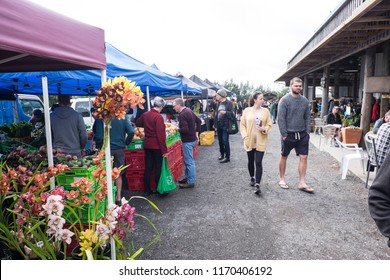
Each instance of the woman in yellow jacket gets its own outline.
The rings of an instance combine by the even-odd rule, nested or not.
[[[260,188],[260,184],[263,171],[262,162],[268,139],[268,134],[272,128],[272,122],[269,110],[262,107],[264,101],[264,97],[262,93],[255,93],[252,98],[253,98],[254,105],[245,109],[240,122],[240,131],[242,138],[244,141],[244,148],[247,153],[248,161],[248,169],[250,177],[250,185],[256,187],[255,194],[259,195],[261,193]],[[255,172],[255,165],[256,167],[256,175]]]

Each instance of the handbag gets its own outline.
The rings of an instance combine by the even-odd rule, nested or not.
[[[232,118],[228,118],[228,134],[234,134],[238,133],[238,127],[237,120],[235,116],[230,117]]]
[[[168,159],[165,157],[163,157],[161,172],[160,178],[159,181],[157,188],[157,192],[161,194],[164,194],[176,188],[176,185],[173,179],[171,171],[169,168],[168,163]]]

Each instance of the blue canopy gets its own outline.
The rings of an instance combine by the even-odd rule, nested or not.
[[[90,95],[95,93],[101,86],[101,72],[98,70],[82,70],[78,71],[65,71],[33,72],[0,73],[0,92],[10,92],[42,94],[42,76],[47,76],[48,80],[49,94]],[[163,93],[178,93],[184,88],[181,79],[167,74],[153,67],[151,67],[139,61],[120,51],[108,43],[106,43],[106,56],[107,68],[106,73],[107,79],[111,79],[117,76],[124,76],[135,82],[144,93],[149,86],[149,92],[157,95]]]

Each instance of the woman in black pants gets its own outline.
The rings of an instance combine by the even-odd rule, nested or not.
[[[244,148],[247,153],[248,159],[248,169],[250,177],[250,185],[256,187],[255,194],[259,195],[261,193],[260,188],[260,184],[263,170],[262,166],[262,162],[268,139],[268,134],[271,130],[272,126],[272,122],[269,110],[266,108],[262,107],[264,101],[264,97],[262,93],[255,93],[253,96],[253,101],[254,105],[245,109],[242,116],[240,124],[240,131],[242,138],[244,141]],[[256,175],[255,172],[255,166],[256,168]]]

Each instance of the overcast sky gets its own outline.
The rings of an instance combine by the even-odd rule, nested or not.
[[[182,0],[29,0],[70,17],[105,30],[105,40],[128,55],[149,65],[154,63],[163,71],[173,75],[180,71],[184,76],[189,77],[194,74],[202,78],[221,83],[232,78],[236,83],[247,82],[255,86],[261,85],[275,89],[283,87],[273,82],[287,70],[287,63],[312,36],[343,0],[328,0],[324,1],[312,0],[196,0],[190,1]]]

